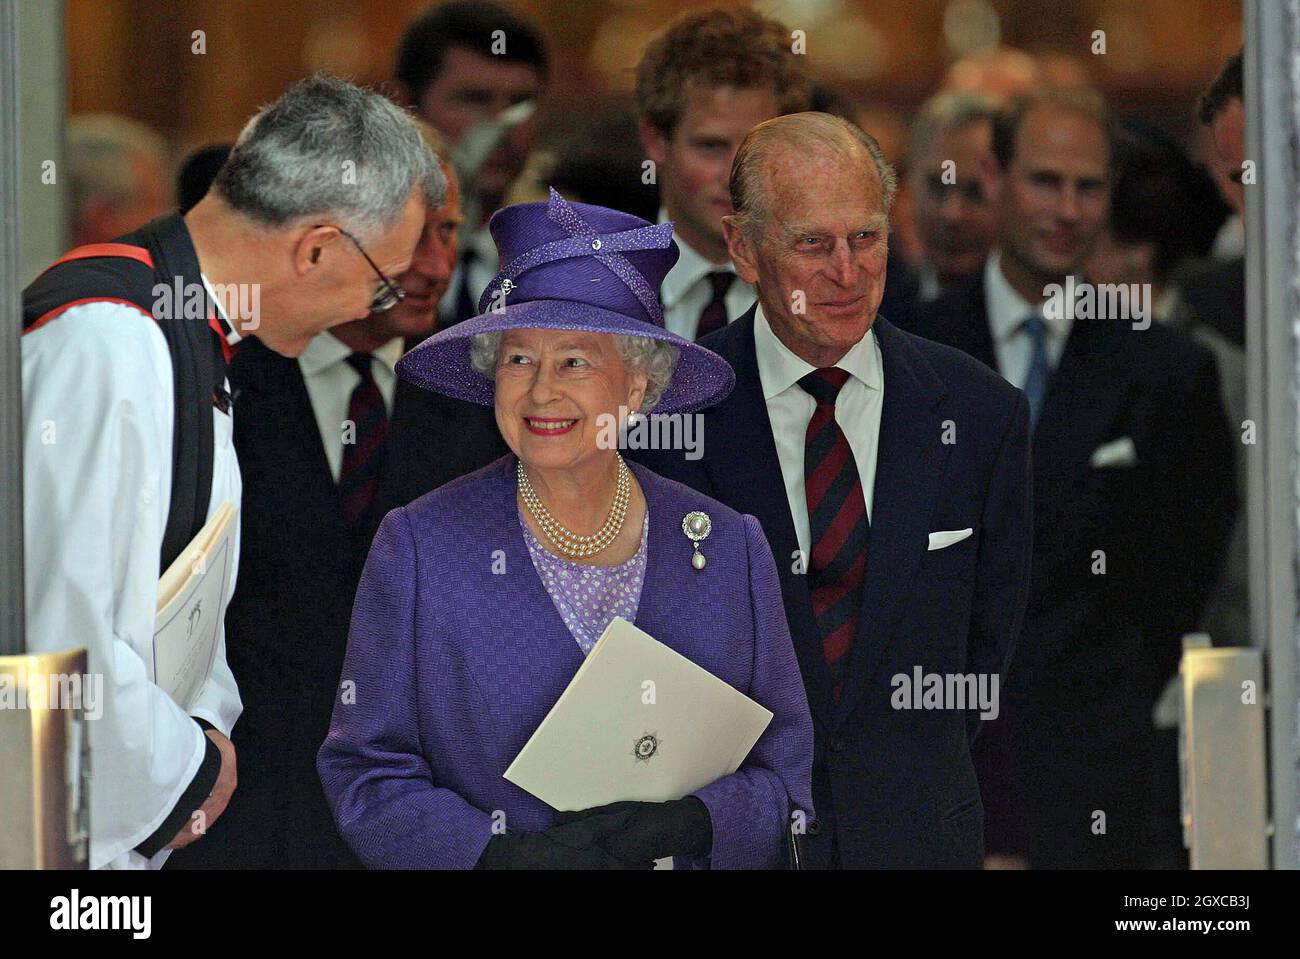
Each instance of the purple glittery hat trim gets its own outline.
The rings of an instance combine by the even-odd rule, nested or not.
[[[629,214],[586,204],[568,203],[552,188],[549,201],[516,205],[499,210],[488,224],[505,266],[485,290],[479,302],[480,315],[442,331],[415,347],[398,362],[397,371],[403,378],[422,387],[474,402],[492,406],[495,381],[475,371],[470,360],[470,340],[474,335],[517,329],[558,329],[643,336],[671,343],[681,352],[670,383],[654,412],[686,412],[713,406],[731,392],[735,379],[732,369],[721,356],[665,330],[657,290],[679,254],[669,224],[654,225]]]
[[[724,399],[734,387],[735,377],[731,366],[721,357],[707,349],[651,324],[585,304],[568,301],[538,301],[507,307],[502,311],[478,316],[442,331],[418,345],[400,359],[396,370],[403,379],[430,390],[489,406],[494,402],[494,380],[474,370],[470,357],[470,339],[477,334],[519,329],[556,329],[643,336],[671,343],[681,351],[669,385],[654,409],[656,413],[689,412],[710,407]]]

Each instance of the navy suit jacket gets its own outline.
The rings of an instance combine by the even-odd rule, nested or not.
[[[732,363],[738,380],[729,398],[704,413],[703,457],[689,461],[681,450],[633,453],[653,468],[759,519],[776,557],[786,612],[814,718],[814,803],[819,820],[807,838],[807,858],[812,866],[980,868],[983,855],[983,810],[970,749],[980,724],[977,710],[894,708],[895,676],[913,677],[916,666],[928,674],[997,674],[1000,684],[1023,618],[1028,587],[1031,517],[1027,403],[1022,393],[962,352],[912,336],[878,316],[873,327],[883,357],[884,393],[863,607],[846,682],[839,703],[833,703],[806,577],[796,561],[797,541],[758,372],[752,310],[702,342]],[[944,549],[928,550],[928,533],[969,528],[974,534]]]
[[[1214,356],[1185,335],[1156,323],[1136,331],[1127,319],[1076,319],[1051,380],[1033,436],[1035,525],[1032,586],[1022,642],[1013,666],[1008,717],[1012,719],[1016,785],[1007,808],[994,811],[1003,852],[1025,853],[1033,866],[1135,868],[1147,835],[1146,810],[1151,769],[1174,758],[1156,752],[1151,707],[1177,666],[1183,633],[1195,629],[1219,575],[1236,507],[1232,441],[1221,404]],[[918,334],[954,346],[996,370],[997,363],[981,275],[917,310],[910,328]],[[1093,831],[1096,810],[1106,813],[1105,833]],[[1130,457],[1094,456],[1127,445]]]

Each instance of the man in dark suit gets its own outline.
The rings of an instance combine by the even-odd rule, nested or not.
[[[239,796],[201,842],[174,855],[168,868],[336,868],[356,866],[356,860],[336,831],[315,766],[315,756],[326,735],[342,668],[354,595],[372,538],[385,513],[504,454],[490,409],[428,392],[396,378],[393,367],[406,348],[433,330],[434,312],[455,268],[460,194],[443,146],[425,129],[449,182],[446,201],[429,211],[410,269],[394,281],[406,294],[394,308],[345,324],[315,338],[299,359],[286,359],[253,343],[241,347],[229,373],[237,413],[234,439],[244,483],[239,584],[227,614],[227,654],[246,706],[231,736],[239,751]]]
[[[814,719],[814,819],[806,837],[806,863],[815,867],[981,867],[983,806],[969,749],[981,723],[975,696],[921,695],[937,681],[951,691],[968,679],[986,692],[984,716],[997,711],[997,689],[1018,632],[1027,592],[1030,524],[1027,404],[1020,393],[961,352],[911,336],[876,314],[883,293],[888,245],[888,213],[897,179],[872,138],[842,119],[821,113],[802,113],[766,121],[749,132],[732,167],[731,192],[736,214],[724,220],[730,252],[742,277],[759,288],[756,307],[703,342],[734,365],[738,386],[727,400],[703,414],[703,457],[689,460],[680,450],[641,454],[649,466],[759,519],[777,559],[786,611]]]
[[[1025,390],[1034,416],[1033,451],[1035,518],[1032,588],[1023,636],[1011,670],[1008,715],[1015,768],[1011,805],[990,810],[992,824],[1008,845],[997,852],[1022,854],[1033,867],[1134,867],[1169,859],[1146,844],[1149,772],[1160,756],[1151,715],[1154,702],[1178,662],[1181,635],[1195,626],[1218,575],[1235,504],[1232,451],[1211,354],[1185,336],[1151,319],[1151,302],[1114,300],[1075,276],[1096,244],[1107,219],[1112,141],[1105,106],[1093,94],[1045,90],[1016,102],[995,122],[994,147],[1000,169],[999,244],[979,277],[917,312],[910,328],[919,335],[960,348]]]

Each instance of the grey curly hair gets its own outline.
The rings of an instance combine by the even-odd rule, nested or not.
[[[670,383],[680,352],[678,347],[657,339],[634,335],[614,334],[620,356],[627,368],[644,373],[647,377],[646,392],[639,412],[648,413],[657,405]],[[470,348],[472,365],[477,372],[491,379],[496,369],[501,338],[500,331],[475,335],[472,339]]]

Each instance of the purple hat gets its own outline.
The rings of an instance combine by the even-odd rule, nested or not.
[[[477,306],[481,314],[435,334],[408,352],[397,364],[397,372],[408,381],[437,392],[486,405],[493,405],[495,381],[473,369],[469,346],[474,335],[516,329],[557,329],[642,336],[670,343],[681,351],[670,383],[655,407],[654,412],[688,412],[712,406],[730,393],[735,383],[734,371],[721,356],[665,330],[658,288],[679,255],[670,224],[653,225],[633,215],[602,207],[565,201],[552,187],[548,202],[532,202],[505,207],[493,215],[488,226],[504,266],[484,291]]]

